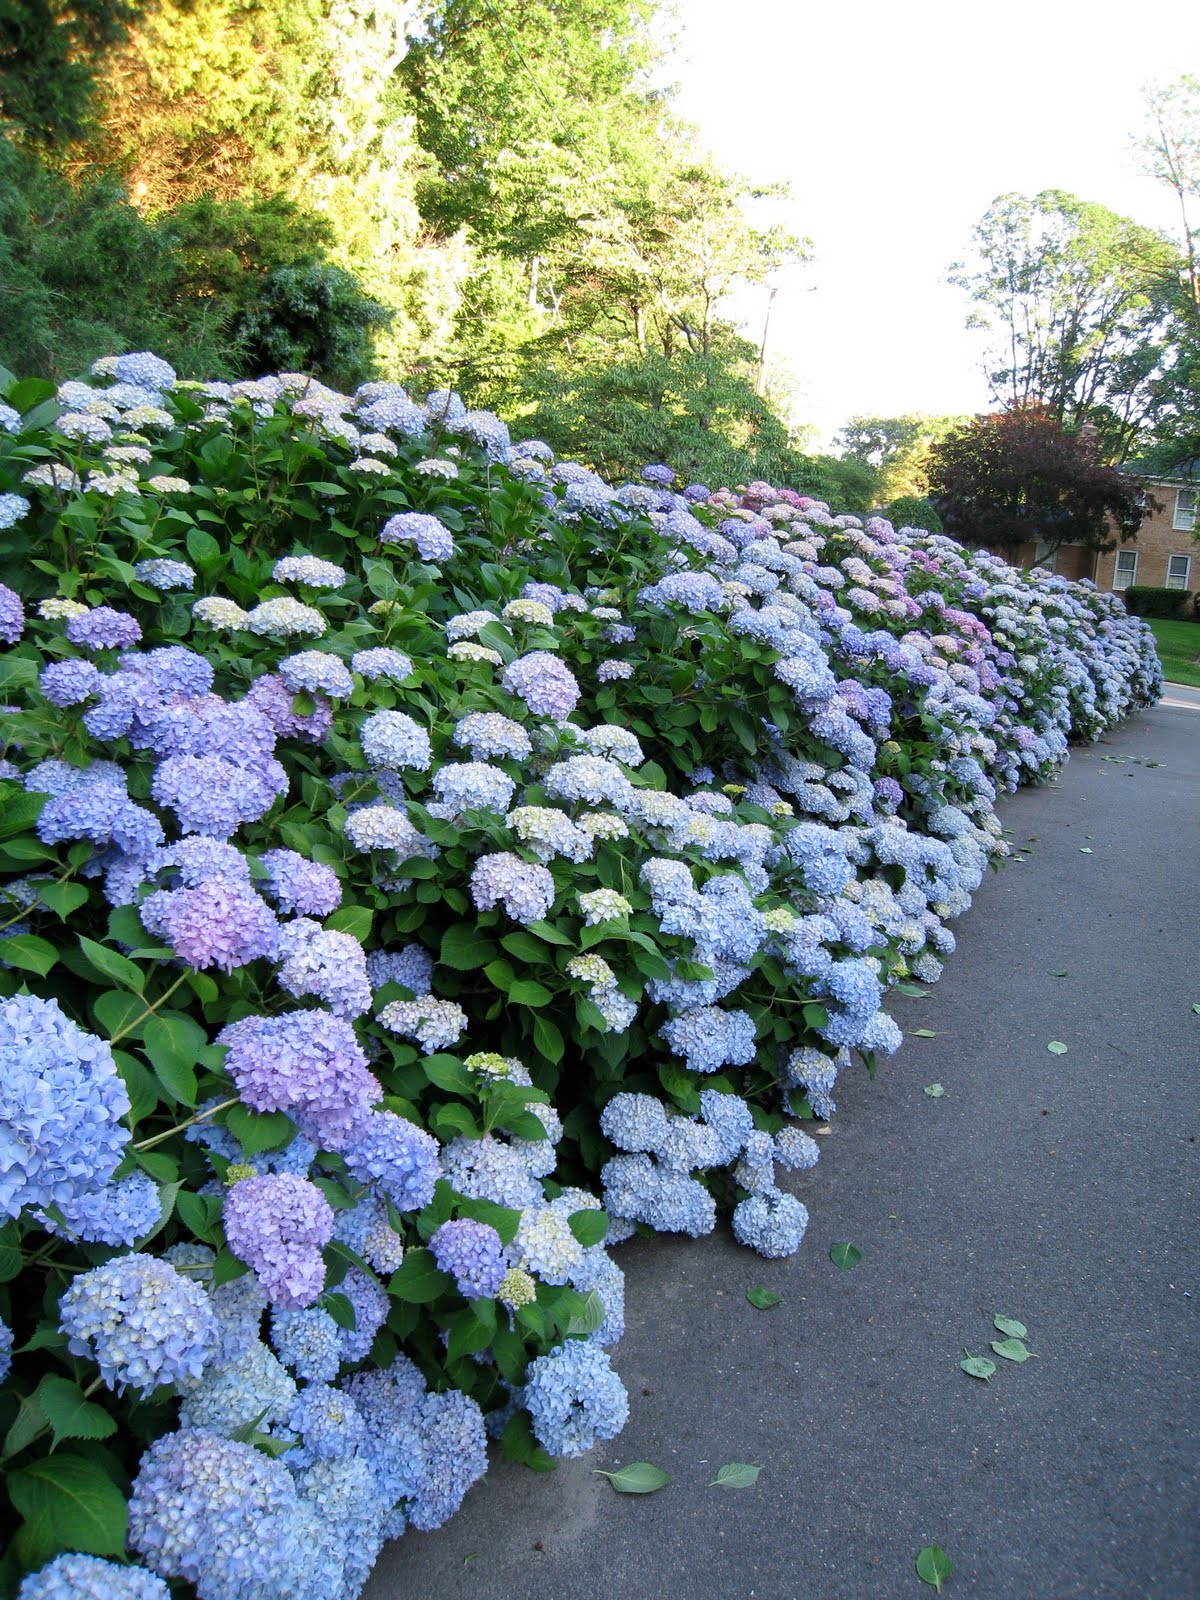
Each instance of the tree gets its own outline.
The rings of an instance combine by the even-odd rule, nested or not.
[[[922,498],[928,489],[928,462],[933,444],[968,419],[961,416],[932,416],[920,414],[909,414],[898,417],[851,417],[837,438],[836,443],[843,456],[876,469],[878,498],[883,502]]]
[[[932,449],[929,495],[947,533],[965,543],[1013,552],[1023,544],[1034,541],[1047,556],[1065,543],[1103,551],[1135,537],[1143,516],[1142,488],[1135,478],[1101,462],[1094,428],[1070,433],[1047,406],[1023,403],[996,414],[978,417],[951,432]]]
[[[1030,197],[1012,193],[997,198],[975,231],[976,262],[951,268],[951,281],[968,290],[980,306],[969,321],[996,334],[988,376],[994,397],[1012,406],[1042,405],[1062,425],[1076,428],[1089,421],[1099,429],[1102,452],[1111,459],[1123,461],[1163,410],[1169,389],[1164,381],[1173,363],[1173,300],[1177,299],[1179,256],[1170,239],[1101,207],[1056,189]]]
[[[107,52],[125,40],[128,30],[142,12],[142,0],[0,0],[0,122],[10,134],[41,149],[61,149],[90,131],[97,70]]]

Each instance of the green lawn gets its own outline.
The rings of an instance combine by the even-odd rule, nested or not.
[[[1154,635],[1165,679],[1176,683],[1200,687],[1200,621],[1147,618]]]

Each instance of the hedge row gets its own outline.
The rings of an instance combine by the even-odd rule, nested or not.
[[[882,1002],[893,985],[934,980],[955,943],[948,925],[1006,850],[994,802],[1158,694],[1160,675],[1149,630],[1092,587],[1016,571],[938,535],[840,516],[783,488],[680,486],[664,464],[617,489],[442,392],[418,402],[392,383],[341,396],[291,375],[235,385],[178,383],[164,361],[145,353],[110,359],[56,392],[6,377],[0,416],[0,683],[8,700],[0,784],[0,1152],[3,1460],[13,1527],[0,1576],[21,1598],[162,1596],[180,1579],[206,1600],[352,1600],[386,1537],[442,1524],[486,1467],[487,1443],[540,1467],[619,1431],[628,1401],[607,1353],[623,1331],[623,1279],[611,1248],[637,1230],[710,1231],[724,1213],[739,1240],[771,1257],[799,1247],[818,1149],[806,1126],[833,1113],[835,1080],[855,1051],[870,1068],[901,1039]]]

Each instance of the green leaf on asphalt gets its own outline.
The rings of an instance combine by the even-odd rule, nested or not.
[[[647,1494],[655,1492],[670,1482],[670,1476],[656,1466],[648,1462],[635,1462],[612,1472],[594,1469],[594,1473],[606,1478],[613,1489],[622,1494]]]
[[[782,1296],[763,1287],[752,1287],[746,1293],[746,1297],[750,1304],[757,1309],[763,1310],[770,1309],[781,1302]]]
[[[741,1489],[753,1486],[762,1470],[760,1466],[746,1463],[732,1462],[721,1465],[716,1477],[707,1487],[719,1486],[734,1489]]]
[[[1053,1040],[1048,1043],[1047,1048],[1049,1052],[1059,1056],[1067,1053],[1067,1045],[1061,1041]]]
[[[910,982],[900,982],[895,986],[898,992],[907,996],[918,998],[929,997],[930,991]]]
[[[914,1031],[911,1036],[917,1038],[922,1038],[924,1039],[937,1037],[936,1031],[923,1028]]]
[[[1085,846],[1086,847],[1081,847],[1079,853],[1090,854],[1094,853],[1091,847]]]
[[[1200,1003],[1192,1003],[1192,1009],[1195,1014],[1200,1015]]]
[[[921,1549],[916,1559],[916,1571],[919,1578],[924,1582],[934,1587],[937,1593],[941,1594],[942,1586],[953,1574],[953,1567],[944,1550],[935,1544]]]
[[[1048,975],[1058,978],[1066,978],[1069,974],[1067,969],[1049,969]]]
[[[969,1356],[959,1363],[961,1370],[971,1377],[985,1381],[989,1380],[997,1370],[995,1363],[986,1357],[978,1356]]]
[[[1008,1338],[1002,1341],[991,1341],[991,1349],[1005,1359],[1019,1364],[1034,1356],[1034,1352],[1029,1351],[1019,1338]]]
[[[829,1255],[832,1262],[841,1270],[848,1270],[858,1265],[862,1258],[862,1251],[851,1242],[840,1242],[833,1245],[830,1250]]]
[[[1027,1328],[1023,1323],[1005,1316],[998,1314],[994,1318],[994,1325],[1003,1335],[1017,1339],[1024,1339],[1027,1335]]]
[[[923,1091],[926,1096],[935,1099],[942,1097],[945,1092],[944,1087],[940,1082],[936,1082],[929,1085],[925,1086]]]

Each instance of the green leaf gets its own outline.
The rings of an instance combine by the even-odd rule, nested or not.
[[[755,1286],[746,1291],[746,1297],[750,1304],[757,1309],[762,1310],[769,1309],[782,1302],[782,1295],[762,1287]]]
[[[1070,975],[1067,969],[1049,969],[1048,975],[1058,978],[1064,978]]]
[[[857,1266],[862,1258],[862,1251],[853,1244],[848,1242],[842,1242],[833,1244],[830,1250],[829,1255],[832,1262],[841,1270],[848,1270]]]
[[[521,1210],[504,1206],[486,1199],[456,1197],[454,1208],[457,1215],[486,1223],[495,1228],[505,1245],[511,1243],[516,1234],[523,1214]]]
[[[38,668],[36,662],[24,657],[9,655],[0,660],[0,688],[7,693],[22,688],[32,687],[38,680]],[[35,817],[39,814],[43,802],[39,801],[33,813]],[[21,822],[19,826],[24,827],[26,822]]]
[[[935,1082],[924,1087],[923,1093],[927,1096],[934,1099],[942,1097],[945,1092],[944,1087],[940,1082]]]
[[[42,1433],[47,1421],[35,1394],[20,1397],[18,1412],[4,1439],[3,1453],[6,1458],[17,1455]]]
[[[74,1454],[58,1452],[8,1476],[8,1490],[14,1506],[31,1526],[34,1540],[48,1540],[66,1549],[99,1555],[120,1556],[124,1550],[128,1526],[127,1506],[120,1491],[98,1463]]]
[[[418,1304],[427,1303],[437,1299],[453,1287],[454,1280],[450,1275],[439,1270],[431,1253],[424,1248],[415,1248],[407,1251],[400,1267],[388,1282],[388,1292],[402,1300]]]
[[[535,1049],[547,1060],[556,1065],[561,1061],[565,1050],[565,1042],[559,1028],[547,1018],[539,1015],[534,1018],[533,1039]]]
[[[605,1477],[617,1493],[636,1495],[655,1493],[671,1481],[670,1476],[661,1469],[649,1462],[635,1462],[612,1472],[593,1469],[594,1474]]]
[[[329,930],[346,932],[363,943],[369,938],[373,923],[374,914],[369,908],[359,905],[343,905],[327,918],[324,925]]]
[[[477,1092],[476,1080],[458,1058],[445,1053],[436,1053],[423,1058],[419,1065],[429,1081],[446,1092],[474,1098]]]
[[[1048,1043],[1047,1048],[1049,1052],[1059,1056],[1067,1053],[1067,1045],[1061,1041],[1053,1040]]]
[[[109,980],[123,988],[142,994],[146,975],[136,964],[113,950],[81,935],[79,942],[83,954],[94,968]]]
[[[283,1112],[255,1113],[240,1105],[228,1107],[225,1116],[225,1124],[238,1140],[247,1157],[264,1151],[283,1148],[290,1143],[296,1132],[295,1123]]]
[[[995,1363],[988,1358],[979,1356],[969,1356],[959,1363],[961,1369],[971,1377],[985,1381],[989,1380],[996,1371]]]
[[[496,946],[480,936],[473,924],[461,923],[449,927],[443,936],[438,960],[443,964],[461,971],[475,970],[484,966],[496,956]]]
[[[55,881],[40,887],[40,901],[63,920],[88,901],[88,890],[83,885],[76,883]]]
[[[991,1341],[991,1349],[1006,1360],[1020,1364],[1036,1354],[1028,1350],[1020,1338],[1008,1338],[1002,1341]]]
[[[1200,1003],[1193,1003],[1191,1008],[1194,1014],[1200,1015]]]
[[[58,961],[58,954],[54,946],[45,939],[31,934],[18,934],[0,939],[0,959],[15,968],[32,971],[40,976],[45,976]]]
[[[87,1399],[78,1384],[58,1375],[47,1375],[39,1382],[36,1398],[53,1431],[54,1448],[65,1438],[103,1439],[116,1432],[116,1420],[101,1406]]]
[[[346,1295],[335,1292],[327,1292],[320,1297],[319,1304],[329,1315],[338,1327],[354,1332],[357,1327],[356,1313],[353,1304]]]
[[[731,1462],[722,1465],[719,1469],[716,1477],[708,1486],[717,1486],[735,1489],[741,1489],[753,1486],[762,1470],[760,1466],[746,1463]]]
[[[596,1290],[590,1290],[582,1299],[582,1303],[579,1309],[570,1315],[565,1332],[568,1337],[584,1337],[600,1328],[606,1319],[607,1311],[602,1298]]]
[[[1079,853],[1090,854],[1094,853],[1091,847],[1086,846],[1084,847],[1080,847]]]
[[[192,527],[186,537],[186,545],[189,555],[202,568],[214,566],[221,559],[221,546],[212,535],[197,527]]]
[[[529,979],[519,979],[511,983],[508,992],[508,999],[515,1004],[536,1008],[549,1004],[553,998],[551,991],[542,983]]]
[[[526,930],[518,930],[503,936],[500,942],[502,947],[511,955],[522,961],[538,964],[546,964],[549,953],[543,943]]]
[[[928,1039],[937,1037],[936,1031],[925,1028],[913,1030],[911,1037],[917,1038]]]
[[[189,1107],[195,1107],[198,1092],[195,1068],[198,1050],[208,1042],[203,1030],[188,1019],[153,1016],[147,1019],[143,1032],[143,1049],[158,1079],[171,1098]]]
[[[26,378],[17,381],[9,388],[5,397],[8,404],[22,414],[54,396],[56,392],[56,385],[47,380],[36,378]]]
[[[568,1219],[568,1225],[572,1234],[577,1241],[586,1248],[600,1244],[607,1236],[609,1221],[607,1212],[601,1209],[587,1208],[572,1213]]]
[[[916,1571],[919,1578],[924,1582],[934,1587],[936,1592],[940,1594],[943,1584],[953,1575],[953,1567],[944,1550],[934,1544],[921,1549],[916,1559]]]
[[[1027,1335],[1027,1328],[1023,1323],[1005,1316],[998,1314],[994,1318],[994,1326],[1004,1335],[1018,1339],[1024,1339]]]
[[[895,985],[898,992],[907,996],[918,998],[929,997],[930,991],[910,982],[901,982]]]

